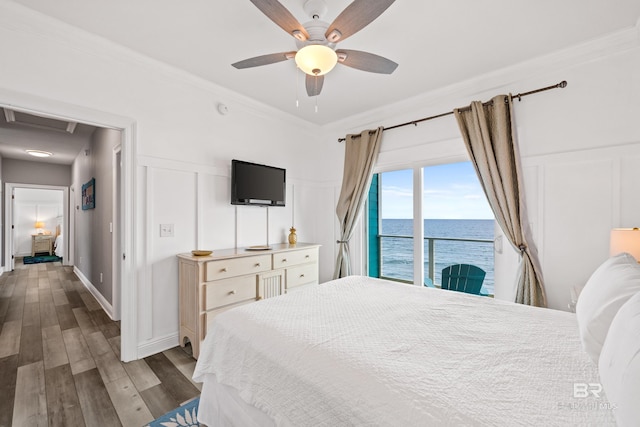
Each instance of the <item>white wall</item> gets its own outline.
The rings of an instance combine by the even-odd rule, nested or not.
[[[344,129],[353,132],[382,125],[388,126],[448,111],[468,104],[472,100],[488,100],[498,93],[523,92],[568,80],[568,87],[529,96],[515,103],[515,117],[521,152],[530,225],[541,257],[549,307],[566,310],[572,286],[585,283],[589,276],[608,255],[608,234],[612,227],[631,227],[640,225],[640,171],[640,128],[637,124],[640,111],[640,40],[637,27],[560,52],[428,94],[327,127],[324,132],[329,141],[344,135]],[[467,159],[454,117],[449,116],[420,124],[389,131],[384,134],[378,168],[384,170],[415,165],[427,165]],[[512,300],[514,295],[514,280],[518,257],[505,240],[502,253],[496,253],[496,298]],[[343,151],[339,144],[326,144],[333,151],[325,155],[338,159]],[[335,162],[334,177],[341,175],[341,162]],[[355,267],[361,269],[366,260],[362,257]]]
[[[322,157],[323,147],[316,127],[224,89],[31,11],[11,2],[0,2],[0,47],[3,52],[3,65],[0,69],[0,93],[10,93],[13,100],[26,100],[16,107],[40,109],[50,104],[52,113],[82,110],[126,118],[134,122],[135,171],[133,194],[135,219],[133,234],[135,253],[127,256],[135,258],[137,309],[137,356],[141,357],[178,344],[177,301],[177,254],[197,248],[217,249],[234,245],[236,233],[238,245],[263,244],[266,235],[265,208],[239,207],[236,221],[235,210],[229,203],[228,186],[230,161],[234,158],[287,168],[288,188],[296,187],[296,224],[300,241],[317,242],[319,230],[315,220],[318,203],[315,194],[327,190],[319,178],[324,165],[315,160]],[[291,224],[291,205],[284,208],[270,208],[270,242],[283,241]],[[159,224],[174,224],[174,237],[159,238]],[[228,105],[230,112],[223,116],[216,111],[219,101]],[[327,259],[329,247],[321,249],[321,259]],[[31,101],[31,95],[37,95],[37,101]]]

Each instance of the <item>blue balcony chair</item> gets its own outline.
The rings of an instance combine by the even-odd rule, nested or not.
[[[441,288],[444,289],[451,290],[473,294],[480,295],[482,286],[486,273],[486,272],[477,266],[465,264],[457,264],[446,267],[442,271],[442,279]]]

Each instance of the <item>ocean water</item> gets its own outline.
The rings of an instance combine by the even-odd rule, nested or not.
[[[442,269],[453,264],[473,264],[483,269],[486,273],[483,286],[486,291],[493,294],[494,282],[494,255],[492,243],[474,242],[445,241],[435,240],[434,244],[435,278],[435,283],[440,284]],[[482,220],[424,219],[424,237],[443,238],[456,238],[494,240],[494,220]],[[413,281],[413,239],[389,238],[382,238],[382,268],[381,275],[387,277]],[[382,227],[381,234],[392,235],[413,236],[413,219],[382,219]],[[424,240],[424,271],[425,277],[429,277],[429,250],[428,239]]]

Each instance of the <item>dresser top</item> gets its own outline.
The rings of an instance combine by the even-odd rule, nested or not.
[[[269,244],[270,249],[266,250],[255,250],[259,247],[246,247],[223,249],[213,250],[212,254],[205,256],[195,256],[190,253],[184,253],[176,255],[180,258],[195,261],[208,261],[244,257],[293,251],[298,250],[314,248],[319,248],[321,244],[305,243],[289,244],[287,243]]]

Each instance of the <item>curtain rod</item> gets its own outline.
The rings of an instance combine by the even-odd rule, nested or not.
[[[417,126],[418,123],[442,117],[451,115],[455,112],[449,111],[444,113],[407,122],[383,128],[384,131],[406,126],[409,125],[413,125]],[[512,100],[517,98],[520,102],[522,97],[533,94],[557,88],[565,88],[567,85],[567,81],[563,81],[555,85],[550,86],[510,96]],[[465,111],[470,109],[470,107],[466,107],[458,109],[461,111]],[[347,138],[339,138],[337,142],[344,142]],[[489,102],[483,103],[483,105],[492,105],[492,101],[487,101]]]

